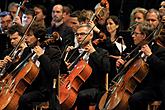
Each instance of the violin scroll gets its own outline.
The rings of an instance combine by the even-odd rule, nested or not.
[[[60,38],[60,36],[58,32],[53,32],[50,36],[50,38],[44,41],[41,45],[42,46],[46,46],[50,44],[52,44]]]

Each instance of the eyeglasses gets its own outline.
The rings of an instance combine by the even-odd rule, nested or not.
[[[81,32],[83,33],[75,33],[75,36],[80,36],[78,35],[84,36],[89,34],[87,33]]]
[[[132,35],[138,36],[136,35],[141,34],[143,33],[132,32]]]

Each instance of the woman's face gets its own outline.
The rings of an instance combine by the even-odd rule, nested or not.
[[[120,25],[115,24],[115,23],[111,18],[107,20],[107,24],[106,27],[108,32],[111,33],[117,30],[119,26]]]
[[[134,18],[134,22],[136,22],[141,23],[139,22],[144,22],[145,18],[144,20],[144,15],[142,13],[138,12],[136,14],[135,12]]]

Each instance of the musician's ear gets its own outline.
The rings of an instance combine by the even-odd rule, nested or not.
[[[145,39],[146,39],[147,35],[146,37],[146,34],[142,34],[142,38]]]

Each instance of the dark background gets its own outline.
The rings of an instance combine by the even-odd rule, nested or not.
[[[160,4],[162,0],[108,0],[110,4],[110,13],[111,15],[115,15],[119,17],[121,22],[123,26],[123,29],[127,29],[129,25],[129,16],[133,8],[134,9],[136,7],[143,7],[147,9],[154,8],[158,9]],[[73,6],[73,10],[76,10],[89,9],[93,10],[96,4],[100,2],[100,0],[29,0],[28,4],[27,2],[26,5],[28,7],[30,7],[34,4],[43,4],[47,9],[48,15],[48,19],[52,20],[49,18],[51,14],[51,10],[53,5],[59,3],[63,5],[71,5]],[[2,11],[7,10],[7,7],[9,3],[14,1],[15,2],[19,3],[23,0],[1,0],[0,5],[0,7]]]

